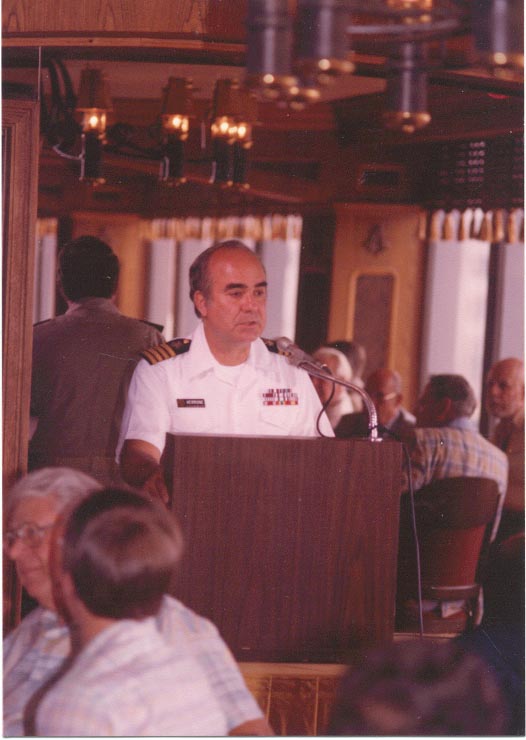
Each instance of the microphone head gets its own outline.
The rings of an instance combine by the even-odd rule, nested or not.
[[[295,367],[300,367],[308,372],[309,372],[308,366],[312,369],[325,370],[330,376],[332,373],[328,367],[317,361],[305,352],[289,338],[285,337],[279,337],[274,339],[278,348],[286,357],[288,362]]]
[[[280,337],[275,340],[278,348],[282,353],[286,355],[288,362],[294,366],[298,366],[308,358],[305,354],[293,341],[286,337]]]
[[[285,352],[289,352],[295,346],[292,340],[286,337],[279,337],[275,339],[275,341],[277,346],[280,351]]]

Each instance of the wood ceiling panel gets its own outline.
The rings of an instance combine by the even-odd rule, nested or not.
[[[120,35],[177,34],[189,34],[220,39],[224,41],[237,41],[244,36],[243,20],[246,12],[246,3],[242,0],[229,0],[226,4],[214,0],[157,0],[146,2],[138,0],[84,0],[75,3],[70,0],[4,0],[2,7],[2,28],[4,36],[11,38],[25,34],[39,34],[50,41],[55,36],[102,36],[106,34]]]

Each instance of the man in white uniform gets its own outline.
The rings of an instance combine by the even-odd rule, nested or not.
[[[117,454],[120,458],[121,471],[126,481],[166,500],[167,496],[160,468],[160,457],[164,448],[166,433],[234,434],[254,436],[267,435],[317,436],[317,420],[322,407],[307,373],[290,365],[285,357],[280,355],[274,342],[260,339],[266,320],[267,284],[265,270],[258,257],[243,243],[233,240],[209,248],[199,255],[190,268],[190,295],[201,322],[190,338],[162,344],[144,353],[132,379],[125,410]],[[320,430],[326,436],[334,436],[330,423],[324,413],[320,420]]]

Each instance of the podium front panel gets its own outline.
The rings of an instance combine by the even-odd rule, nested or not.
[[[341,662],[355,643],[389,641],[393,632],[402,456],[400,443],[384,441],[271,437],[218,437],[169,435],[163,460],[171,495],[171,507],[183,526],[186,548],[173,594],[198,613],[212,620],[239,661]]]

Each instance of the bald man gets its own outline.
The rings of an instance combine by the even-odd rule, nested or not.
[[[507,358],[496,363],[489,371],[486,383],[486,406],[488,413],[499,420],[490,440],[507,454],[509,465],[508,485],[498,537],[499,541],[514,533],[524,531],[524,486],[525,482],[524,469],[525,460],[524,453],[524,362],[517,358]]]
[[[401,436],[415,425],[415,417],[402,407],[402,383],[400,373],[386,368],[380,368],[369,376],[365,385],[365,390],[371,397],[377,411],[380,436]],[[335,430],[336,437],[368,436],[368,421],[367,412],[349,414],[343,417]]]

